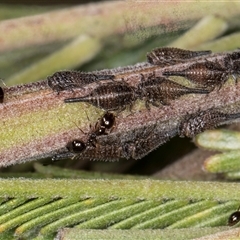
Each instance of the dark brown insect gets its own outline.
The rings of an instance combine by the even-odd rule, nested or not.
[[[72,152],[64,150],[61,151],[51,158],[54,162],[55,161],[68,158],[75,159],[80,159],[95,160],[114,161],[118,160],[122,157],[122,149],[120,145],[116,145],[115,143],[104,145],[100,142],[95,146],[91,145],[87,146],[85,150],[81,152]]]
[[[240,117],[240,113],[235,113],[229,114],[223,113],[217,110],[211,109],[204,111],[197,111],[199,112],[193,114],[189,114],[184,118],[179,127],[179,133],[180,137],[186,136],[191,138],[200,133],[206,130],[215,128],[216,127],[225,124],[229,123]]]
[[[147,126],[142,126],[135,129],[131,131],[126,131],[122,132],[112,133],[108,135],[102,135],[98,136],[97,143],[95,147],[92,145],[87,146],[85,150],[79,153],[63,152],[58,154],[53,157],[53,160],[59,160],[63,158],[85,159],[92,160],[98,160],[113,161],[121,159],[119,158],[134,159],[139,159],[145,156],[152,151],[167,141],[171,138],[177,135],[178,131],[176,124],[170,124],[166,129],[166,125],[162,128],[157,123],[153,123]]]
[[[167,141],[172,137],[177,135],[177,126],[173,125],[169,125],[166,129],[166,126],[163,128],[156,123],[152,123],[149,125],[141,126],[132,130],[133,131],[119,132],[114,134],[110,134],[107,136],[100,136],[98,140],[101,145],[106,146],[108,145],[120,147],[121,153],[120,157],[129,159],[130,158],[135,159],[139,159],[143,157]]]
[[[191,51],[177,48],[165,47],[163,48],[157,48],[153,50],[149,53],[147,54],[147,58],[148,62],[152,64],[157,65],[165,66],[183,62],[189,59],[205,55],[208,55],[212,53],[212,52],[208,50],[206,51]]]
[[[117,110],[121,111],[125,109],[127,105],[132,105],[133,103],[136,99],[134,88],[128,85],[127,83],[123,82],[110,82],[108,83],[102,84],[98,86],[88,95],[83,97],[75,98],[69,98],[64,100],[65,103],[82,102],[87,102],[99,108],[106,110],[106,111]]]
[[[150,77],[147,81],[142,80],[141,82],[138,86],[137,94],[140,99],[145,99],[147,108],[150,109],[149,104],[150,103],[153,105],[158,107],[160,102],[163,105],[167,105],[171,102],[169,101],[176,99],[181,96],[187,94],[205,94],[209,93],[209,91],[205,89],[193,88],[189,88],[172,81],[164,77]]]
[[[0,103],[3,103],[4,97],[4,92],[1,86],[0,89]]]
[[[238,210],[234,212],[229,216],[228,223],[229,226],[232,226],[236,224],[240,221],[240,213],[239,208]]]
[[[164,77],[165,76],[180,76],[184,77],[193,82],[209,89],[212,90],[217,86],[220,88],[228,79],[228,73],[216,62],[204,61],[206,62],[200,62],[192,64],[192,65],[185,69],[177,71],[167,71],[163,72]]]
[[[73,71],[60,71],[55,73],[47,78],[48,86],[53,89],[53,90],[58,92],[66,90],[72,90],[75,88],[79,88],[83,87],[83,86],[97,81],[104,80],[112,80],[114,79],[114,75],[106,75],[102,74],[97,75],[97,74],[88,73]]]
[[[100,136],[97,143],[96,147],[90,146],[83,152],[74,157],[78,159],[103,160],[108,161],[113,161],[117,160],[121,158],[132,159],[139,159],[145,156],[152,151],[164,143],[177,134],[177,128],[170,130],[163,130],[159,128],[156,124],[149,126],[145,126],[135,129],[132,131],[125,132]]]

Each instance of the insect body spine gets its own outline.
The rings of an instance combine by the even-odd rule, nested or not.
[[[87,102],[99,108],[103,109],[107,111],[113,111],[117,110],[121,111],[123,110],[129,105],[131,106],[136,99],[135,90],[135,89],[124,82],[110,82],[108,83],[102,84],[98,86],[89,94],[85,96],[77,98],[69,98],[64,100],[64,102],[68,103],[79,102]]]
[[[138,86],[138,97],[141,99],[145,99],[147,108],[150,109],[149,104],[150,103],[155,106],[159,106],[158,102],[159,103],[163,105],[167,105],[171,102],[169,101],[176,99],[181,96],[187,94],[194,94],[192,93],[201,94],[205,94],[209,93],[209,91],[205,89],[197,88],[189,88],[185,86],[179,84],[164,77],[150,77],[146,80],[143,80]]]

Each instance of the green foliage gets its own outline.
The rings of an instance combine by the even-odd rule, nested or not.
[[[239,202],[235,200],[240,197],[239,185],[237,184],[202,182],[183,182],[148,180],[69,180],[51,180],[9,179],[0,181],[1,188],[0,195],[2,202],[0,208],[1,215],[0,220],[0,233],[5,234],[9,231],[14,229],[14,235],[22,238],[34,237],[43,238],[53,237],[56,232],[63,227],[74,226],[78,229],[157,229],[168,228],[172,229],[197,227],[222,226],[226,225],[226,221],[231,212],[238,207]],[[198,236],[203,235],[200,232]]]

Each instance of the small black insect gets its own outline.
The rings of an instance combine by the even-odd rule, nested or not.
[[[146,106],[149,110],[150,109],[149,104],[150,103],[155,106],[159,106],[159,102],[163,105],[169,105],[170,101],[176,99],[181,96],[187,94],[205,94],[209,93],[209,91],[205,89],[193,88],[189,88],[185,86],[179,84],[164,77],[149,77],[148,80],[144,81],[142,80],[140,84],[138,85],[137,94],[140,99],[145,99],[146,101]]]
[[[240,118],[240,113],[235,113],[229,114],[223,113],[214,109],[209,109],[205,111],[197,111],[199,112],[193,114],[189,114],[184,118],[179,127],[179,135],[180,137],[184,137],[184,136],[192,138],[196,135],[206,130],[215,128],[216,127],[230,122],[238,118]]]
[[[99,108],[103,109],[107,111],[114,110],[112,111],[117,110],[121,111],[125,109],[127,105],[132,105],[133,103],[136,99],[134,88],[128,85],[127,83],[123,82],[110,82],[98,86],[88,95],[83,97],[75,98],[69,98],[64,100],[65,103],[80,102],[87,102]]]
[[[4,97],[4,92],[1,86],[0,89],[0,103],[3,103]]]
[[[52,158],[53,161],[59,160],[65,158],[73,158],[78,154],[82,153],[87,150],[86,149],[90,148],[89,152],[95,152],[90,149],[98,147],[97,146],[97,137],[101,135],[107,135],[106,130],[106,129],[110,130],[114,125],[115,121],[115,116],[113,113],[107,112],[101,117],[103,118],[98,119],[97,124],[96,122],[94,129],[90,124],[90,132],[88,135],[88,140],[85,142],[81,141],[83,140],[76,139],[67,143],[66,147],[68,151],[68,152],[59,153]],[[84,132],[80,129],[80,131]]]
[[[69,151],[75,153],[79,153],[83,152],[86,148],[86,144],[83,141],[79,140],[75,139],[77,140],[74,140],[68,143],[67,146],[66,146]]]
[[[192,82],[212,90],[217,86],[220,88],[228,79],[228,74],[216,61],[216,63],[208,61],[204,61],[206,62],[200,62],[192,64],[192,65],[185,69],[177,71],[167,71],[163,72],[164,77],[165,76],[180,76],[185,77]]]
[[[97,123],[96,123],[94,128],[92,128],[91,124],[90,127],[91,131],[90,132],[89,137],[86,143],[87,146],[92,145],[90,146],[96,147],[97,139],[98,136],[103,135],[107,135],[106,131],[107,129],[109,130],[114,127],[115,121],[115,115],[112,113],[107,112],[99,119],[98,119]]]
[[[177,48],[165,47],[163,48],[157,48],[153,50],[149,53],[147,54],[147,58],[148,62],[152,64],[157,65],[165,66],[183,62],[189,59],[205,55],[208,55],[212,53],[212,52],[208,50],[206,51],[191,51]]]
[[[229,216],[228,223],[229,226],[232,226],[236,224],[240,221],[240,213],[239,209],[233,213]]]
[[[83,87],[83,86],[97,81],[104,80],[112,80],[114,79],[114,75],[95,74],[73,71],[60,71],[55,73],[47,78],[47,82],[49,87],[58,92],[66,90],[72,90],[75,88],[79,88]]]

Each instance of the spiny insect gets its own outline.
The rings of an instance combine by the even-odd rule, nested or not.
[[[238,210],[234,212],[229,216],[228,223],[229,226],[232,226],[236,224],[240,221],[240,212],[238,207]]]
[[[219,88],[227,81],[228,77],[228,73],[216,62],[204,61],[206,62],[200,62],[192,64],[192,65],[185,69],[177,71],[164,71],[163,74],[165,76],[180,76],[185,77],[189,80],[195,83],[203,86],[212,90],[217,86],[219,86]]]
[[[192,138],[196,135],[206,130],[215,128],[215,127],[228,123],[235,120],[235,119],[240,118],[240,113],[235,113],[229,114],[223,113],[217,110],[213,109],[209,109],[205,111],[197,111],[199,112],[193,114],[189,114],[184,118],[179,127],[179,133],[180,137],[184,137],[184,136]]]
[[[121,158],[131,159],[139,159],[145,156],[152,151],[167,141],[172,137],[176,136],[177,132],[177,126],[171,126],[167,129],[159,127],[157,123],[155,123],[147,126],[142,126],[130,131],[113,133],[108,135],[103,135],[99,136],[97,143],[95,147],[91,145],[87,146],[85,150],[79,153],[74,154],[68,153],[60,153],[54,156],[53,160],[58,160],[64,158],[82,159],[95,160],[115,161]]]
[[[1,86],[0,89],[0,103],[3,103],[4,97],[4,92]]]
[[[172,127],[168,129],[162,129],[156,123],[146,126],[142,126],[130,131],[123,132],[99,137],[99,143],[101,144],[102,148],[111,146],[118,149],[118,158],[135,159],[139,159],[145,156],[152,151],[167,141],[172,137],[177,135],[177,127]],[[113,154],[113,159],[117,157]]]
[[[72,90],[75,88],[79,88],[83,87],[83,86],[97,81],[104,80],[112,80],[114,79],[114,75],[95,74],[73,71],[60,71],[55,73],[47,78],[47,82],[49,87],[58,92],[66,90]]]
[[[106,110],[106,111],[117,110],[121,111],[125,109],[127,105],[131,106],[136,99],[134,88],[128,85],[127,83],[123,82],[111,82],[103,84],[102,84],[98,86],[88,95],[83,97],[75,98],[69,98],[64,100],[65,103],[82,102],[87,102],[99,108]]]
[[[205,89],[193,88],[189,88],[172,81],[164,77],[156,77],[150,76],[146,81],[142,80],[137,89],[137,94],[140,99],[145,99],[146,101],[146,106],[149,110],[150,109],[149,104],[150,103],[155,106],[159,106],[159,102],[163,105],[167,105],[171,102],[170,101],[175,99],[183,95],[188,94],[205,94],[209,93],[209,91]]]
[[[60,151],[52,157],[52,161],[56,161],[67,158],[76,159],[98,160],[113,161],[117,160],[122,157],[122,150],[120,145],[117,145],[113,143],[109,145],[104,145],[100,142],[95,146],[91,145],[87,146],[84,150],[85,151],[80,151],[72,152],[64,150]]]
[[[153,50],[149,53],[147,55],[147,59],[149,63],[156,65],[160,65],[165,66],[169,65],[183,62],[189,59],[205,55],[208,55],[212,53],[212,52],[208,50],[206,51],[191,51],[177,48],[165,47],[163,48],[157,48]]]

